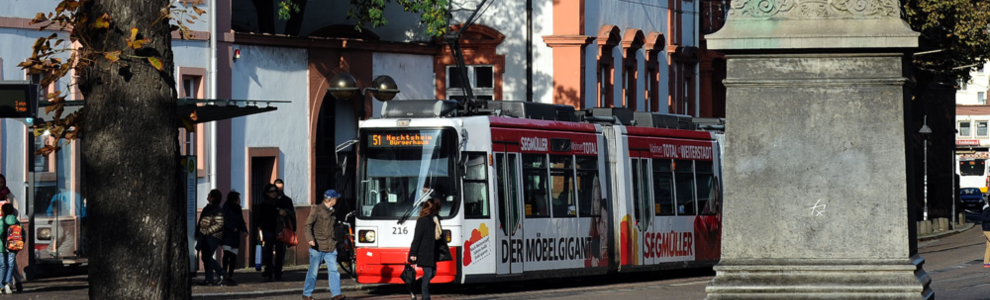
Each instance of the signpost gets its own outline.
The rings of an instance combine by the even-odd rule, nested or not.
[[[190,272],[196,272],[198,266],[197,257],[197,253],[195,249],[195,226],[197,205],[196,200],[196,183],[197,177],[196,160],[196,156],[187,156],[183,158],[185,164],[181,164],[185,167],[183,174],[185,175],[184,181],[186,194],[187,222],[187,234],[190,268]]]

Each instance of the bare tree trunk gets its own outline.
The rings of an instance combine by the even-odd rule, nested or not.
[[[169,0],[89,0],[77,14],[88,16],[89,22],[106,13],[112,18],[109,29],[95,29],[77,23],[75,32],[85,48],[83,52],[122,51],[120,62],[110,63],[101,53],[90,57],[96,61],[79,69],[79,86],[85,98],[82,153],[85,159],[85,183],[87,192],[90,235],[89,298],[94,299],[187,299],[191,298],[184,211],[179,173],[175,85],[169,23],[163,14],[168,14]],[[138,28],[138,39],[151,39],[143,48],[136,50],[129,48],[125,40],[130,37],[131,28]],[[163,71],[158,71],[148,62],[147,57],[161,58]]]

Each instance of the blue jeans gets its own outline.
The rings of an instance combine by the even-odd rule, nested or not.
[[[16,253],[10,252],[2,252],[2,258],[0,258],[0,272],[1,270],[0,276],[2,276],[2,282],[0,282],[0,285],[12,284],[12,278],[14,271],[15,265],[15,261]]]
[[[226,275],[221,265],[214,257],[216,251],[221,241],[220,239],[212,236],[207,236],[202,239],[206,242],[201,247],[201,257],[205,271],[205,281],[211,283],[215,282],[213,276],[214,270],[218,276],[222,276]]]
[[[423,271],[423,275],[421,279],[422,281],[422,300],[430,300],[431,298],[429,292],[429,288],[430,282],[436,274],[436,268],[426,267],[421,267]]]
[[[329,288],[333,297],[341,294],[340,279],[340,275],[337,268],[337,253],[335,249],[333,252],[321,252],[313,248],[309,248],[309,254],[310,262],[304,285],[303,295],[307,297],[311,297],[316,285],[317,277],[320,265],[324,261],[327,263],[328,273]]]

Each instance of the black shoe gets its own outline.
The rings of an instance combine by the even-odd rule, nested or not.
[[[266,276],[265,277],[266,282],[271,282],[273,281],[273,277],[270,275]]]
[[[15,285],[15,289],[17,293],[21,293],[23,291],[23,287],[21,282],[19,280]]]
[[[227,277],[225,283],[226,285],[235,286],[237,285],[236,281],[229,277]]]
[[[282,280],[281,275],[282,274],[277,274],[274,276],[274,280],[276,281],[280,281]]]

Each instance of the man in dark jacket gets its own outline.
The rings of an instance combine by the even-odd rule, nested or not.
[[[324,199],[321,204],[316,204],[311,208],[311,212],[304,226],[304,234],[308,241],[310,262],[304,285],[303,300],[313,300],[312,296],[315,286],[319,269],[322,262],[327,262],[329,288],[332,295],[332,300],[339,300],[347,298],[341,294],[340,281],[340,275],[336,266],[337,257],[336,246],[337,242],[333,232],[336,220],[334,213],[334,207],[340,195],[332,188],[324,193]]]

